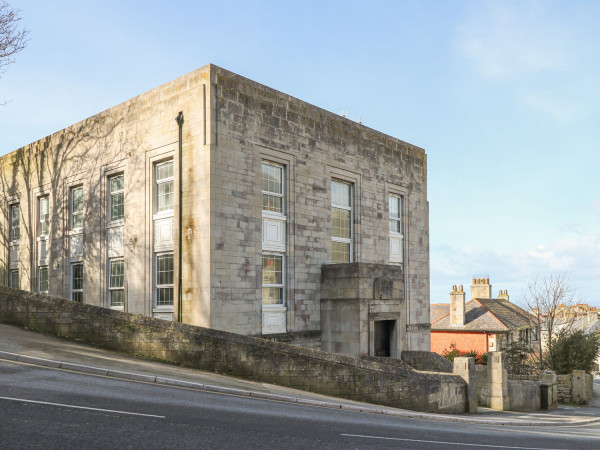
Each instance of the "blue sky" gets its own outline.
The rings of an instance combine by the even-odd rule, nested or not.
[[[0,154],[4,154],[211,62],[336,113],[347,112],[350,118],[426,149],[428,156],[428,195],[430,204],[431,302],[446,302],[452,284],[469,285],[473,274],[489,274],[495,292],[505,288],[516,302],[533,276],[566,271],[582,300],[600,306],[600,151],[600,34],[600,2],[580,1],[247,1],[45,1],[10,0],[31,32],[29,45],[0,78],[0,98],[11,101],[0,109]]]

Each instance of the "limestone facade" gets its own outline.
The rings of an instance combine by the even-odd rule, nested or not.
[[[398,329],[398,349],[429,350],[429,240],[426,154],[423,150],[218,67],[210,64],[0,158],[0,180],[3,194],[3,236],[0,266],[4,284],[95,305],[247,335],[276,334],[312,336],[320,342],[322,266],[333,262],[364,263],[399,266],[403,290],[402,330]]]

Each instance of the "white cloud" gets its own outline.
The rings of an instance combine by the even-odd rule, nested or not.
[[[474,2],[471,12],[458,27],[457,46],[473,63],[482,74],[495,78],[509,78],[516,75],[567,68],[569,64],[569,51],[570,33],[559,17],[553,17],[544,10],[545,3],[536,1],[504,2],[487,2]]]
[[[525,105],[531,108],[549,115],[560,120],[572,120],[578,117],[581,113],[579,106],[571,99],[560,98],[553,94],[539,92],[526,94],[522,100]]]
[[[492,284],[499,283],[498,288],[510,287],[517,290],[512,294],[519,296],[530,280],[537,274],[559,273],[566,272],[584,299],[592,304],[600,305],[600,240],[596,236],[584,235],[583,236],[569,237],[549,243],[536,245],[518,252],[509,252],[478,250],[468,246],[458,250],[447,246],[431,249],[432,301],[447,301],[447,292],[453,284],[470,284],[471,276],[476,273],[486,273],[490,275]]]

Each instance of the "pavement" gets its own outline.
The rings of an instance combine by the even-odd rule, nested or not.
[[[418,419],[463,423],[517,426],[579,426],[600,422],[600,380],[596,379],[594,386],[594,398],[590,406],[581,407],[562,405],[555,411],[521,412],[500,411],[479,407],[477,414],[442,414],[418,412],[341,399],[260,382],[255,382],[151,360],[139,358],[46,334],[31,331],[15,326],[0,324],[0,360],[4,360],[87,374],[94,376],[111,377],[139,382],[171,386],[177,388],[203,391],[343,410]]]

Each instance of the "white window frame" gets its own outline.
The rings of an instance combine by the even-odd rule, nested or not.
[[[38,235],[41,237],[48,237],[49,233],[50,222],[49,217],[50,212],[49,207],[49,197],[50,196],[47,195],[38,197]],[[44,202],[46,203],[47,213],[47,218],[43,219],[42,208],[42,203]],[[46,231],[44,234],[44,224],[46,227]]]
[[[83,262],[79,261],[70,263],[70,279],[69,283],[70,291],[70,299],[74,302],[73,296],[77,293],[81,293],[81,297],[82,299],[80,303],[84,304],[84,289],[85,275]],[[73,287],[74,283],[73,284],[74,278],[74,270],[75,266],[81,266],[82,271],[81,276],[82,287],[80,289],[76,289]]]
[[[124,196],[125,194],[125,186],[124,173],[119,174],[112,175],[108,177],[109,199],[109,218],[108,222],[111,224],[116,224],[124,222],[125,212]],[[113,198],[118,195],[122,195],[123,203],[123,217],[116,219],[113,218]],[[123,188],[112,191],[112,181],[119,177],[123,179]]]
[[[172,216],[174,212],[175,197],[174,164],[173,159],[169,159],[155,164],[154,171],[154,196],[155,200],[154,203],[154,207],[155,217]],[[173,200],[171,208],[160,211],[158,210],[159,204],[159,185],[168,183],[172,183],[173,191]],[[169,177],[158,179],[159,168],[165,165],[171,165],[173,168],[173,174]]]
[[[330,194],[332,211],[331,220],[331,224],[333,224],[333,209],[336,208],[350,211],[350,238],[342,238],[331,235],[331,242],[349,243],[349,263],[352,263],[354,259],[354,218],[354,183],[337,178],[332,178],[330,186],[331,188],[331,196]],[[340,205],[333,203],[333,183],[338,183],[348,185],[350,190],[350,198],[349,200],[350,206]],[[331,248],[331,256],[333,262],[333,245]]]
[[[153,302],[155,310],[160,310],[173,311],[175,298],[174,285],[175,278],[174,253],[173,251],[165,251],[163,252],[156,252],[154,256],[154,289]],[[170,255],[172,259],[173,282],[169,284],[165,284],[161,285],[158,284],[158,258],[166,255]],[[172,296],[173,304],[158,304],[158,289],[168,289],[169,287],[172,291]]]
[[[283,165],[266,160],[263,160],[261,164],[261,206],[263,215],[271,215],[284,216],[286,215],[285,194],[285,168]],[[269,166],[276,169],[280,171],[281,179],[281,193],[279,193],[262,189],[262,172],[264,166]],[[267,195],[280,198],[281,200],[281,211],[271,211],[267,209],[264,209],[264,206],[262,196]]]
[[[20,240],[20,205],[17,203],[9,205],[9,241],[15,243]],[[15,226],[15,212],[18,212],[17,222]]]
[[[70,229],[72,232],[79,233],[83,231],[84,223],[84,203],[85,205],[83,194],[84,196],[84,190],[82,185],[70,188],[69,214],[70,220]],[[81,190],[82,200],[81,207],[81,211],[75,211],[74,206],[75,192]],[[81,216],[81,226],[75,227],[75,216]]]
[[[38,266],[37,281],[37,290],[39,293],[46,294],[49,292],[50,279],[49,276],[49,266],[47,265],[40,265],[42,266]],[[42,290],[42,279],[41,274],[44,269],[46,273],[47,286],[47,290]]]
[[[125,265],[123,257],[117,257],[109,259],[108,276],[108,286],[109,308],[123,310],[125,303]],[[112,268],[114,262],[121,262],[123,269],[122,273],[123,281],[121,286],[111,286],[112,274]],[[113,293],[118,291],[122,292],[123,305],[113,305],[112,299]]]
[[[20,289],[20,274],[19,269],[10,269],[9,272],[9,287],[13,288],[14,289]],[[17,279],[17,283],[14,282],[13,276],[16,272]]]
[[[281,303],[271,304],[273,303],[262,303],[262,308],[280,308],[286,305],[286,259],[285,254],[281,253],[273,252],[263,252],[261,258],[261,303],[262,301],[262,288],[280,288],[282,293]],[[281,284],[266,284],[262,283],[262,273],[264,269],[263,263],[262,261],[264,257],[281,257]]]

